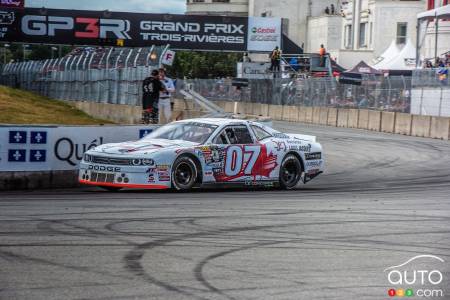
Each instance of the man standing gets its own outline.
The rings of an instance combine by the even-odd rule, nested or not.
[[[320,47],[319,51],[320,59],[320,67],[325,67],[325,60],[326,50],[323,44],[321,44]]]
[[[145,78],[143,84],[143,98],[142,102],[143,106],[142,123],[145,124],[158,124],[158,119],[159,115],[158,106],[160,92],[165,91],[165,87],[159,78],[159,70],[153,70],[150,77]]]
[[[277,45],[274,50],[272,52],[270,57],[271,59],[271,70],[275,72],[279,71],[280,70],[281,56],[281,51]]]
[[[164,123],[168,123],[171,121],[172,113],[172,93],[176,92],[175,91],[175,88],[173,80],[167,77],[166,76],[166,71],[164,68],[160,68],[159,71],[160,81],[164,84],[165,88],[165,91],[161,91],[159,97],[159,110],[164,117]]]

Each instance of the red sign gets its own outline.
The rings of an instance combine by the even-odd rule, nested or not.
[[[15,8],[24,8],[24,1],[26,0],[0,0],[0,7]]]

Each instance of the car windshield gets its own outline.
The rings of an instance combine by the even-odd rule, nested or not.
[[[159,128],[143,138],[144,140],[151,139],[159,139],[178,140],[182,140],[201,144],[205,143],[210,136],[215,130],[218,126],[210,124],[191,122],[187,123],[183,122],[181,123],[173,123],[165,125]]]

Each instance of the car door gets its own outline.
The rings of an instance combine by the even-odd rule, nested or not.
[[[217,147],[218,151],[222,153],[223,157],[223,164],[221,168],[217,168],[213,170],[216,182],[248,182],[249,184],[253,181],[259,180],[260,166],[257,162],[259,159],[261,152],[261,146],[259,143],[255,143],[254,138],[247,125],[244,124],[240,125],[233,125],[227,126],[221,130],[213,140],[213,144]]]

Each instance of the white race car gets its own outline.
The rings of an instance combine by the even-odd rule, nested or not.
[[[164,189],[189,190],[195,187],[213,185],[278,186],[285,189],[294,189],[300,181],[307,182],[324,171],[323,149],[313,136],[294,134],[285,134],[256,122],[232,119],[202,118],[174,122],[157,129],[140,140],[120,143],[103,144],[86,152],[80,164],[79,175],[79,183],[98,186],[111,190],[126,188]]]

